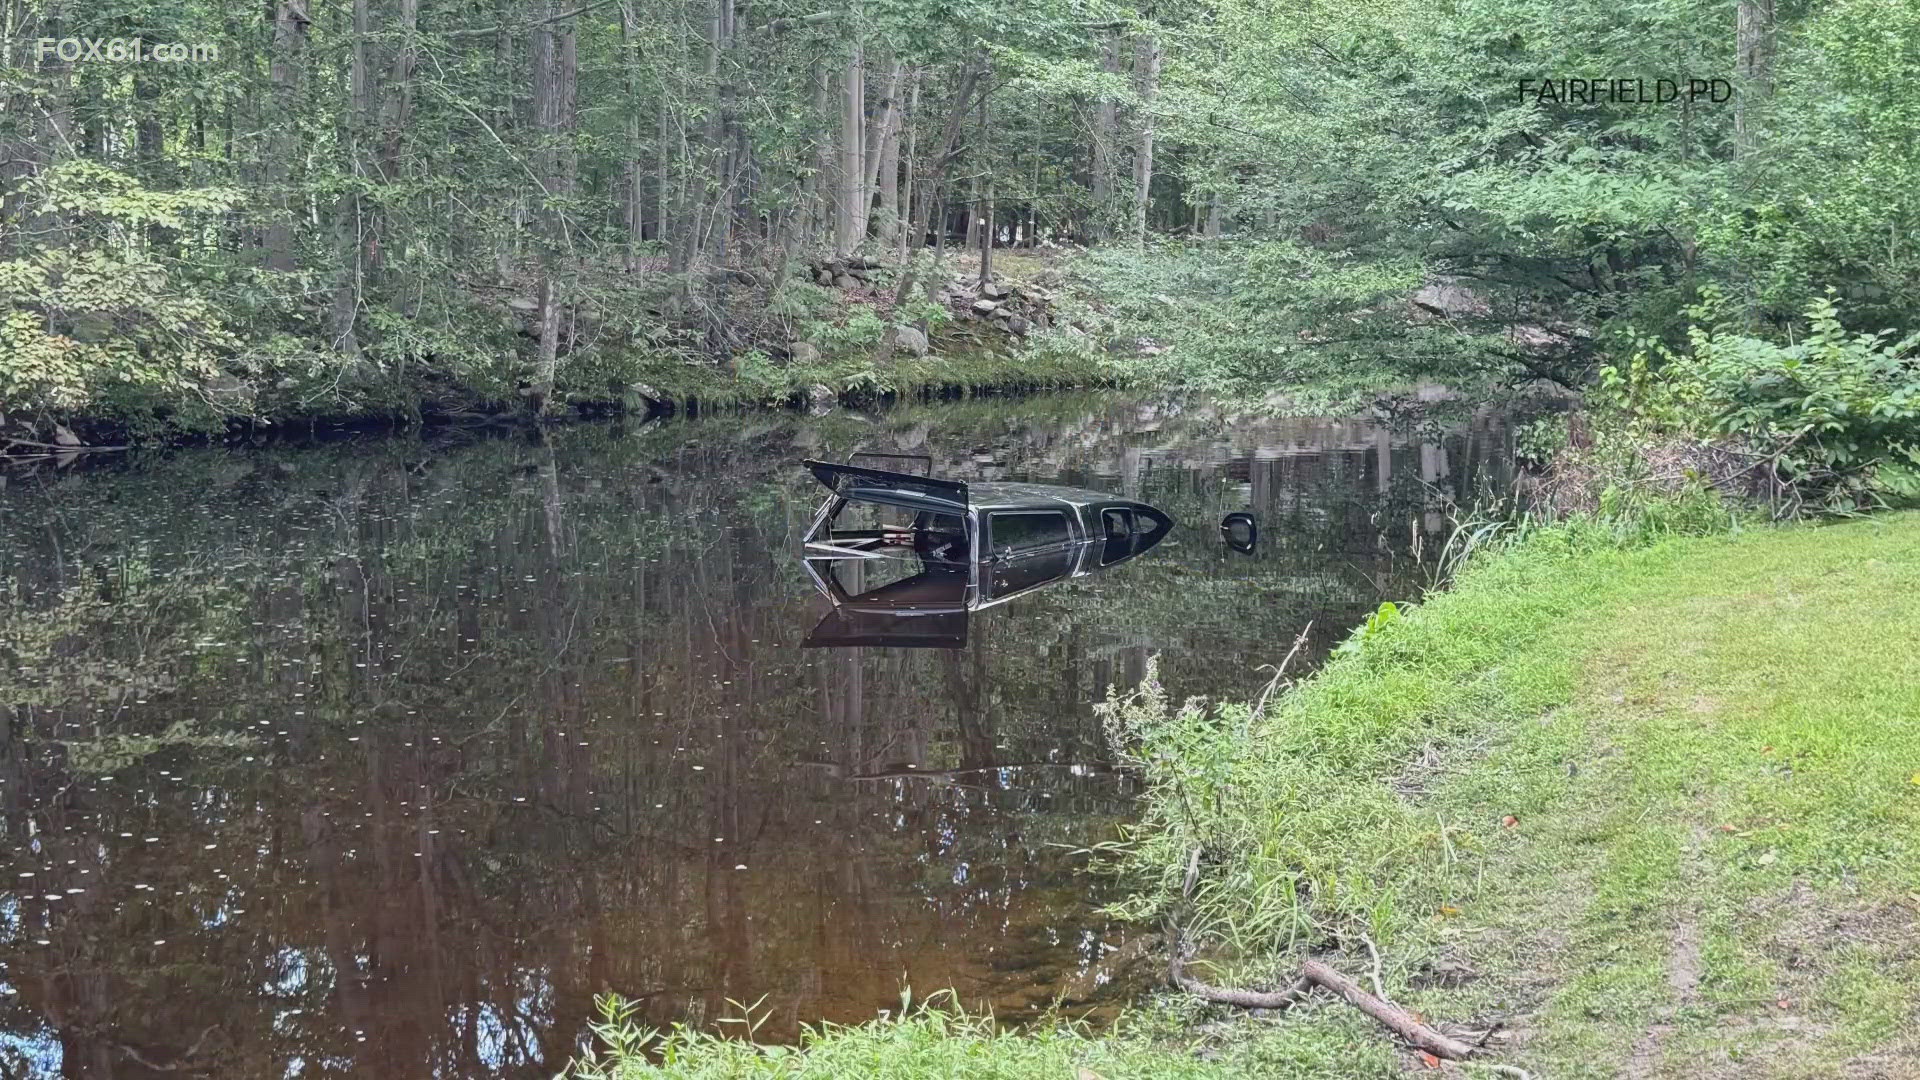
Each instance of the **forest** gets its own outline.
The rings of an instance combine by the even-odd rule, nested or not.
[[[1315,383],[1378,386],[1411,379],[1589,387],[1607,366],[1657,382],[1669,369],[1725,395],[1725,367],[1776,366],[1829,313],[1860,379],[1904,357],[1920,280],[1920,11],[1901,0],[1650,0],[1599,7],[1497,0],[1236,0],[931,3],[920,0],[541,0],[280,0],[256,5],[5,0],[0,9],[0,404],[15,448],[228,432],[286,422],[654,408],[692,401],[790,402],[1008,384],[1193,386],[1261,395]]]

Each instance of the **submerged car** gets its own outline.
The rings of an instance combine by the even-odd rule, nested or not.
[[[1044,484],[995,482],[974,484],[873,467],[808,460],[803,463],[829,492],[803,539],[806,571],[834,608],[809,637],[808,645],[890,645],[953,648],[966,644],[966,616],[1053,582],[1121,563],[1154,547],[1173,526],[1169,516],[1146,504],[1095,491]],[[854,457],[924,461],[930,470],[930,457],[865,453]]]

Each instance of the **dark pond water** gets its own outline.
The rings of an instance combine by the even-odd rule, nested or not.
[[[0,473],[0,1067],[12,1076],[547,1076],[583,1046],[594,993],[614,988],[641,1001],[645,1021],[712,1024],[761,999],[765,1038],[791,1037],[802,1022],[866,1019],[914,991],[947,987],[1014,1020],[1059,1001],[1095,1013],[1136,992],[1150,938],[1095,914],[1107,889],[1072,849],[1109,838],[1128,817],[1132,782],[1112,769],[1095,704],[1157,655],[1174,692],[1248,697],[1310,619],[1320,652],[1382,599],[1414,596],[1444,535],[1443,501],[1508,487],[1509,437],[1500,419],[1480,415],[1401,432],[1367,422],[1240,419],[1208,406],[1047,397],[807,419],[785,415],[563,428],[542,441],[465,433],[165,454],[84,467]],[[964,650],[800,648],[825,609],[796,555],[819,491],[794,462],[864,450],[929,453],[946,476],[1067,482],[1147,500],[1179,523],[1149,555],[975,615]],[[1251,508],[1263,529],[1252,556],[1221,544],[1220,516]]]

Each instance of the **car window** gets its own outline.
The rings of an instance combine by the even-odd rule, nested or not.
[[[1072,540],[1065,513],[1055,511],[995,512],[989,516],[989,547],[994,553],[1031,550]]]
[[[1108,508],[1102,512],[1102,519],[1105,541],[1101,557],[1101,565],[1106,565],[1125,558],[1133,553],[1135,530],[1135,515],[1129,510],[1122,508]]]

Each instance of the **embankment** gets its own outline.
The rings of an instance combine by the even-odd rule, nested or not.
[[[1255,714],[1247,705],[1165,702],[1148,685],[1116,714],[1151,787],[1147,812],[1123,868],[1139,886],[1131,915],[1175,919],[1202,948],[1194,969],[1216,984],[1281,987],[1308,956],[1369,982],[1375,969],[1386,995],[1452,1033],[1484,1042],[1483,1063],[1554,1077],[1915,1076],[1920,1044],[1920,648],[1920,513],[1701,538],[1629,538],[1591,521],[1552,526],[1471,562],[1452,588],[1360,635],[1325,668]],[[667,1073],[635,1054],[617,1064],[618,1075],[935,1075],[958,1059],[976,1076],[1132,1075],[1389,1078],[1421,1063],[1354,1010],[1325,996],[1258,1018],[1172,994],[1141,1006],[1110,1033],[999,1034],[946,1017],[828,1032],[797,1056],[683,1037]]]

